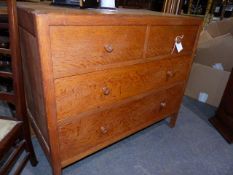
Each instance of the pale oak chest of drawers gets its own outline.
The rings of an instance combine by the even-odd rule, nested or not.
[[[54,7],[44,4],[18,3],[18,13],[20,28],[20,35],[27,106],[28,115],[37,136],[51,164],[54,175],[60,175],[62,168],[123,138],[167,117],[171,117],[171,128],[175,125],[184,90],[189,73],[201,25],[201,20],[196,18],[165,15],[148,11],[134,10],[120,10],[116,11],[100,10],[82,10]],[[179,53],[174,46],[176,37],[180,37],[184,49]]]

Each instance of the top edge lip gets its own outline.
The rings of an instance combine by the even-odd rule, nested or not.
[[[18,2],[17,5],[18,8],[23,9],[37,16],[53,14],[58,15],[72,15],[76,16],[85,15],[98,15],[103,16],[107,15],[112,16],[128,16],[130,17],[135,16],[139,17],[141,16],[146,17],[144,16],[151,17],[159,17],[164,18],[162,17],[171,18],[178,18],[186,20],[190,20],[203,21],[203,18],[199,16],[180,15],[170,14],[168,13],[158,12],[142,9],[128,9],[118,8],[115,10],[102,9],[98,8],[97,9],[93,8],[82,9],[78,8],[77,9],[68,7],[58,6],[51,6],[50,3],[40,3],[22,2]],[[37,9],[40,5],[40,8],[43,6],[48,7],[45,9]],[[34,6],[32,7],[29,6]]]

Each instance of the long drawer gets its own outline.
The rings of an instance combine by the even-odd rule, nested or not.
[[[101,71],[85,74],[69,77],[67,77],[55,80],[55,86],[57,110],[57,116],[58,120],[60,120],[74,116],[78,113],[83,112],[89,110],[93,108],[100,108],[104,105],[112,103],[150,90],[156,88],[158,89],[175,83],[184,81],[185,80],[191,63],[191,59],[187,57],[179,57],[181,58],[165,59],[157,60],[152,62],[119,68],[117,68],[110,70]]]
[[[153,26],[150,28],[150,32],[148,44],[146,53],[146,57],[166,56],[170,56],[172,55],[174,56],[193,53],[194,46],[198,29],[198,26]],[[181,42],[183,49],[179,54],[174,46],[176,40],[176,38],[178,43]]]
[[[84,72],[90,69],[96,69],[103,66],[125,62],[140,59],[142,59],[145,40],[146,26],[62,26],[57,26],[53,27],[50,27],[51,43],[51,49],[52,53],[53,65],[54,74],[55,78],[63,77],[73,75]]]
[[[171,88],[164,90],[160,91],[156,91],[141,97],[132,101],[126,102],[121,104],[117,104],[114,106],[99,112],[82,116],[78,116],[72,120],[66,123],[59,127],[60,154],[62,161],[63,166],[67,165],[86,156],[87,155],[96,151],[114,142],[139,130],[155,122],[167,117],[172,114],[177,112],[183,95],[184,84],[182,83]]]

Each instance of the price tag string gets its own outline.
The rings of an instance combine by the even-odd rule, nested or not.
[[[182,36],[177,36],[175,39],[175,41],[171,54],[173,54],[175,50],[177,44],[179,44],[184,37],[184,35],[180,35]]]

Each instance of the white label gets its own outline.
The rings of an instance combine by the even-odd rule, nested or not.
[[[207,102],[208,98],[208,94],[204,92],[200,92],[198,97],[198,101],[205,103]]]
[[[212,66],[214,69],[221,70],[223,71],[224,69],[222,64],[221,63],[217,63]]]
[[[176,42],[175,45],[178,52],[178,53],[182,51],[183,49],[182,43],[181,42],[177,43],[179,42]]]
[[[115,8],[115,0],[102,0],[100,1],[101,7],[110,8]]]

